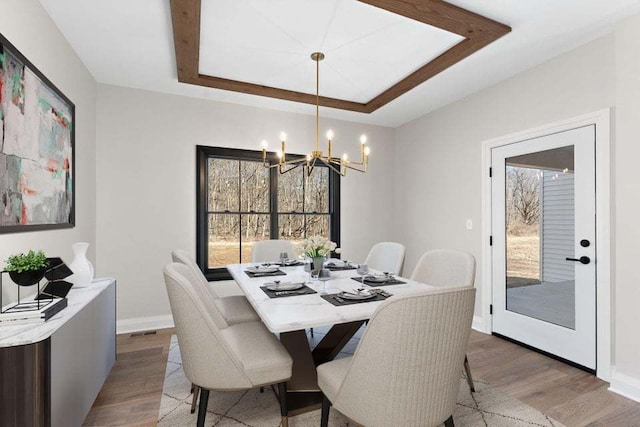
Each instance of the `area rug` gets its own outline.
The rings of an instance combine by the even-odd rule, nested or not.
[[[465,378],[461,377],[456,409],[453,415],[456,426],[514,427],[527,426],[562,427],[561,423],[543,414],[539,411],[497,390],[481,380],[475,379],[476,393],[470,392]],[[278,427],[280,423],[279,405],[276,396],[270,388],[266,388],[262,394],[258,389],[241,392],[211,392],[206,421],[206,426],[227,427],[233,426],[258,427]],[[174,334],[172,338],[165,377],[158,424],[160,427],[195,426],[197,414],[190,414],[191,399],[190,384],[184,374],[177,340]],[[320,410],[291,417],[288,424],[292,427],[318,427],[320,423]],[[355,426],[337,411],[332,409],[329,426],[342,427]]]

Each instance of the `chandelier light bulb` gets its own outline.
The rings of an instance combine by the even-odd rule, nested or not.
[[[368,147],[365,147],[364,155],[365,154],[367,156],[369,156],[370,152],[370,147],[366,146]]]
[[[328,130],[326,134],[327,139],[329,140],[333,140],[334,134],[332,130]]]
[[[367,138],[366,135],[363,134],[360,138],[360,140],[361,144],[365,144],[367,142]]]
[[[268,144],[266,140],[263,140],[261,143],[262,148],[265,149],[267,148]]]
[[[312,156],[309,154],[308,155],[307,153],[306,158],[309,163],[312,159]]]
[[[280,140],[284,142],[285,140],[286,142],[287,134],[285,132],[281,132],[280,135]]]
[[[348,154],[346,153],[344,153],[342,157],[343,159],[343,161],[347,162],[348,160]]]

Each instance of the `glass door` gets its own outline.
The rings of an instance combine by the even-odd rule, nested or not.
[[[595,290],[595,129],[593,125],[492,149],[492,171],[493,297],[493,331],[592,369],[596,367]]]

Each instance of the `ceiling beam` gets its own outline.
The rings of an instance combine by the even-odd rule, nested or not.
[[[388,11],[463,36],[463,40],[442,54],[428,62],[366,103],[360,103],[347,100],[325,97],[319,97],[319,104],[326,107],[365,113],[370,113],[378,109],[511,31],[510,27],[462,8],[452,5],[441,0],[357,0]],[[310,104],[316,104],[316,95],[213,76],[199,74],[200,22],[201,0],[171,0],[171,11],[177,67],[178,81],[185,83],[261,96],[269,97]]]

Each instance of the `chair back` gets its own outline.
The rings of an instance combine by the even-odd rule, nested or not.
[[[220,331],[227,327],[227,323],[214,304],[210,304],[205,296],[206,292],[204,285],[189,266],[181,263],[170,263],[164,269],[164,277],[179,344],[185,375],[194,384],[209,389],[227,389],[250,388],[251,382],[244,372],[240,361],[225,341]]]
[[[387,272],[397,275],[401,274],[406,250],[405,246],[399,243],[393,242],[380,242],[373,246],[368,255],[364,263],[369,266],[369,267],[380,271]]]
[[[207,291],[213,299],[218,299],[219,295],[213,290],[208,281],[194,259],[184,250],[180,249],[175,249],[171,254],[173,262],[181,263],[191,268],[195,276],[204,283]]]
[[[296,251],[292,242],[284,240],[263,240],[255,243],[252,250],[252,262],[275,262],[279,260],[280,253],[287,252],[290,258],[296,258]]]
[[[439,287],[451,287],[466,286],[473,287],[475,278],[475,258],[471,254],[458,250],[442,249],[438,249],[427,252],[421,257],[412,274],[411,279],[426,284]]]
[[[442,424],[454,411],[461,375],[461,370],[468,344],[475,302],[475,288],[464,287],[425,292],[392,298],[381,305],[371,319],[354,355],[350,366],[333,404],[336,409],[359,424],[369,426],[408,426],[423,425],[428,426]]]

